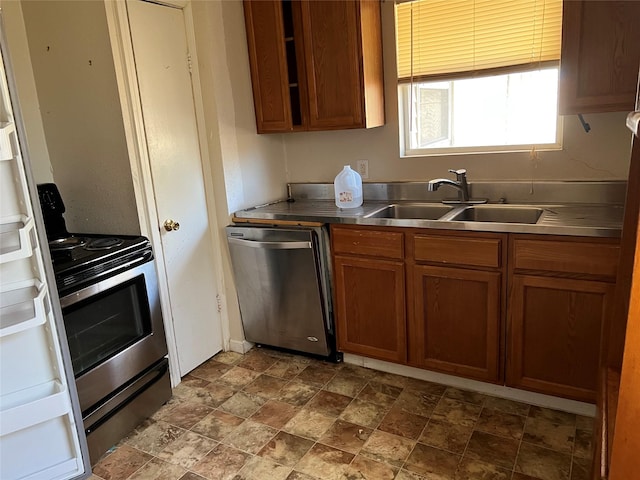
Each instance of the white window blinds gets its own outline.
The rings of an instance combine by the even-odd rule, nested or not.
[[[440,79],[455,78],[535,69],[552,64],[557,65],[560,58],[562,11],[562,0],[417,0],[400,4],[396,5],[396,22],[398,77],[401,83]]]

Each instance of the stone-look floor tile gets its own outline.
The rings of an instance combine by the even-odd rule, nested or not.
[[[193,467],[191,470],[210,480],[231,480],[241,469],[250,457],[250,455],[246,453],[225,445],[220,444]]]
[[[593,453],[592,444],[592,440],[593,432],[584,430],[576,430],[575,441],[573,455],[576,457],[586,459],[590,459]]]
[[[244,355],[237,365],[247,369],[253,370],[259,372],[264,372],[272,366],[278,361],[277,359],[258,349],[252,349],[251,351]]]
[[[420,435],[428,420],[427,418],[407,412],[395,407],[394,406],[384,418],[378,427],[378,430],[416,440]]]
[[[477,405],[473,405],[449,398],[443,396],[438,403],[431,416],[434,419],[454,424],[473,427],[475,424],[480,414],[482,407]]]
[[[272,399],[278,396],[280,391],[287,383],[287,381],[279,378],[264,374],[261,375],[252,382],[243,388],[244,391],[268,399]]]
[[[455,480],[511,480],[512,471],[478,460],[465,457],[461,461],[455,474]]]
[[[511,480],[540,480],[540,479],[518,472],[513,472],[513,475]]]
[[[376,428],[385,416],[389,408],[384,407],[356,398],[349,404],[341,414],[339,418],[349,422],[364,426],[370,428]]]
[[[474,429],[499,436],[516,439],[522,438],[526,418],[518,415],[506,413],[491,409],[484,408],[481,413]]]
[[[231,370],[220,376],[216,383],[220,383],[238,391],[255,380],[260,376],[261,373],[238,366],[234,366]]]
[[[309,409],[301,409],[283,428],[283,430],[290,433],[307,438],[318,440],[329,428],[334,423],[335,418],[323,414]]]
[[[448,452],[418,443],[406,461],[404,468],[408,470],[425,476],[430,480],[453,480],[460,459],[459,455]]]
[[[580,415],[576,415],[576,430],[582,430],[590,432],[594,432],[595,420],[593,417],[582,416]]]
[[[340,420],[337,420],[318,441],[323,444],[337,448],[352,453],[357,454],[371,434],[372,430],[368,428]]]
[[[448,398],[476,405],[482,405],[486,399],[486,395],[476,392],[465,390],[459,389],[454,387],[450,387],[445,391],[444,396]]]
[[[137,427],[131,435],[125,439],[126,444],[151,455],[156,455],[162,451],[168,445],[184,434],[186,430],[163,421],[159,421],[147,420]]]
[[[390,465],[378,462],[368,458],[358,455],[353,459],[346,472],[346,478],[356,480],[392,480],[395,478],[398,468],[391,467]]]
[[[174,396],[182,400],[201,404],[215,408],[219,406],[234,394],[234,390],[230,387],[219,384],[213,384],[208,381],[191,377],[190,381],[183,380],[173,391]]]
[[[283,387],[273,399],[281,401],[297,406],[303,406],[317,394],[319,390],[318,388],[303,382],[294,380]]]
[[[480,460],[498,466],[512,470],[518,453],[519,441],[514,439],[499,437],[484,432],[474,431],[468,444],[464,456],[470,459]]]
[[[352,364],[342,363],[341,373],[348,375],[351,375],[368,380],[372,379],[376,376],[377,372],[375,370]]]
[[[357,396],[358,399],[389,408],[395,401],[402,392],[402,389],[397,387],[374,381],[370,381]]]
[[[291,473],[287,478],[286,480],[317,480],[317,478],[316,477],[312,477],[303,473],[294,470]]]
[[[432,413],[439,401],[441,397],[409,389],[406,389],[399,395],[393,407],[397,407],[409,412],[428,418]]]
[[[435,478],[436,480],[439,478],[431,476],[428,478],[424,476],[417,473],[408,471],[408,470],[403,469],[396,475],[396,480],[431,480]]]
[[[216,440],[220,441],[230,434],[240,425],[244,422],[243,418],[222,411],[216,410],[192,427],[192,431]]]
[[[432,395],[440,397],[443,395],[447,388],[446,386],[439,384],[423,380],[408,378],[406,382],[406,389],[414,390],[422,393],[426,393]]]
[[[306,368],[308,364],[295,361],[281,360],[277,360],[277,362],[264,372],[268,375],[288,380],[298,375]]]
[[[545,418],[539,418],[529,417],[526,421],[524,433],[523,437],[523,441],[560,452],[571,454],[573,447],[575,436],[575,427],[572,425],[553,423]]]
[[[408,377],[403,376],[385,372],[377,372],[374,378],[375,381],[401,389],[402,389],[407,385]]]
[[[125,479],[138,470],[152,458],[152,456],[126,445],[123,445],[101,459],[93,468],[94,473],[105,480],[118,480]]]
[[[266,401],[261,397],[240,391],[241,392],[237,392],[220,406],[220,409],[237,416],[247,418],[254,414]]]
[[[281,431],[264,446],[260,451],[258,455],[282,465],[286,465],[292,467],[307,453],[314,443],[313,441]]]
[[[214,356],[211,360],[226,364],[232,365],[238,363],[243,357],[243,355],[232,351],[226,352],[221,352]]]
[[[277,464],[267,459],[257,456],[255,456],[250,458],[233,480],[286,480],[293,468]]]
[[[320,363],[316,364],[315,363],[307,366],[298,376],[298,380],[320,387],[321,387],[328,383],[336,374],[336,370],[328,367],[324,364]]]
[[[352,400],[352,398],[339,394],[322,390],[321,390],[307,403],[306,408],[322,413],[328,416],[338,417],[344,410]]]
[[[217,446],[218,442],[207,437],[191,432],[186,433],[171,443],[161,452],[156,456],[169,463],[189,469],[199,461],[214,448]]]
[[[591,471],[591,459],[586,459],[578,458],[574,457],[572,461],[572,466],[570,480],[591,480],[590,469]]]
[[[415,441],[399,436],[376,430],[371,433],[369,438],[361,450],[360,454],[378,461],[397,467],[401,467],[415,445]]]
[[[232,433],[223,440],[224,443],[240,450],[254,454],[261,450],[276,434],[277,430],[266,425],[247,420]]]
[[[487,396],[485,400],[484,407],[487,408],[497,410],[502,412],[516,415],[527,416],[531,406],[528,404],[498,397]]]
[[[299,410],[299,408],[284,402],[269,400],[250,418],[253,421],[265,424],[277,429],[280,429],[296,415]]]
[[[353,459],[354,455],[334,448],[317,443],[308,451],[295,467],[295,470],[322,480],[342,480],[345,478],[348,466]]]
[[[186,473],[186,469],[178,465],[173,465],[157,458],[152,458],[151,460],[133,474],[126,480],[146,480],[150,479],[159,480],[179,480]]]
[[[189,429],[213,411],[213,408],[200,404],[196,404],[186,401],[185,401],[163,411],[157,418],[171,424],[185,429]]]
[[[522,442],[516,463],[515,471],[528,475],[541,480],[566,480],[570,479],[571,457],[572,456],[565,454]]]
[[[419,440],[422,443],[444,450],[459,454],[463,453],[473,432],[473,427],[450,423],[445,421],[430,419]]]
[[[540,419],[544,419],[552,423],[571,426],[575,426],[576,422],[576,415],[574,414],[542,407],[536,406],[531,406],[529,414],[529,417]]]
[[[222,363],[212,360],[210,360],[197,367],[197,368],[190,372],[190,375],[211,382],[215,381],[222,375],[228,372],[233,366],[226,364]]]
[[[207,480],[203,477],[193,472],[187,472],[178,480]]]
[[[350,397],[355,397],[360,392],[367,382],[367,380],[359,377],[347,375],[340,372],[327,383],[324,389],[331,392],[336,393]]]

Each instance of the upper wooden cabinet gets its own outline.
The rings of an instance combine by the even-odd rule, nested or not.
[[[378,0],[316,1],[245,0],[244,4],[249,56],[258,133],[269,133],[310,130],[323,130],[376,127],[384,124],[384,100],[380,4]]]
[[[635,98],[640,60],[640,43],[638,37],[640,30],[640,1],[568,1],[563,2],[563,23],[561,65],[559,97],[559,109],[561,114],[595,113],[617,111],[629,111],[634,109]]]

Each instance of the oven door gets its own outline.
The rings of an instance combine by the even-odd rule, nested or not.
[[[120,388],[141,372],[155,363],[167,354],[167,349],[158,294],[157,280],[154,262],[147,262],[60,298],[64,321],[81,408],[84,412]]]

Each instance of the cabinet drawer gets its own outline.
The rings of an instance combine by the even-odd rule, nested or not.
[[[530,270],[589,275],[615,279],[616,275],[619,252],[619,245],[610,243],[534,240],[515,238],[513,242],[513,269],[518,270]]]
[[[332,230],[332,249],[334,254],[350,254],[374,256],[382,258],[398,259],[400,260],[404,259],[403,238],[403,234],[398,232],[363,229],[358,229],[335,227]]]
[[[416,261],[421,261],[444,264],[452,264],[496,268],[501,268],[501,238],[464,238],[449,236],[415,235],[414,240],[414,257]]]

